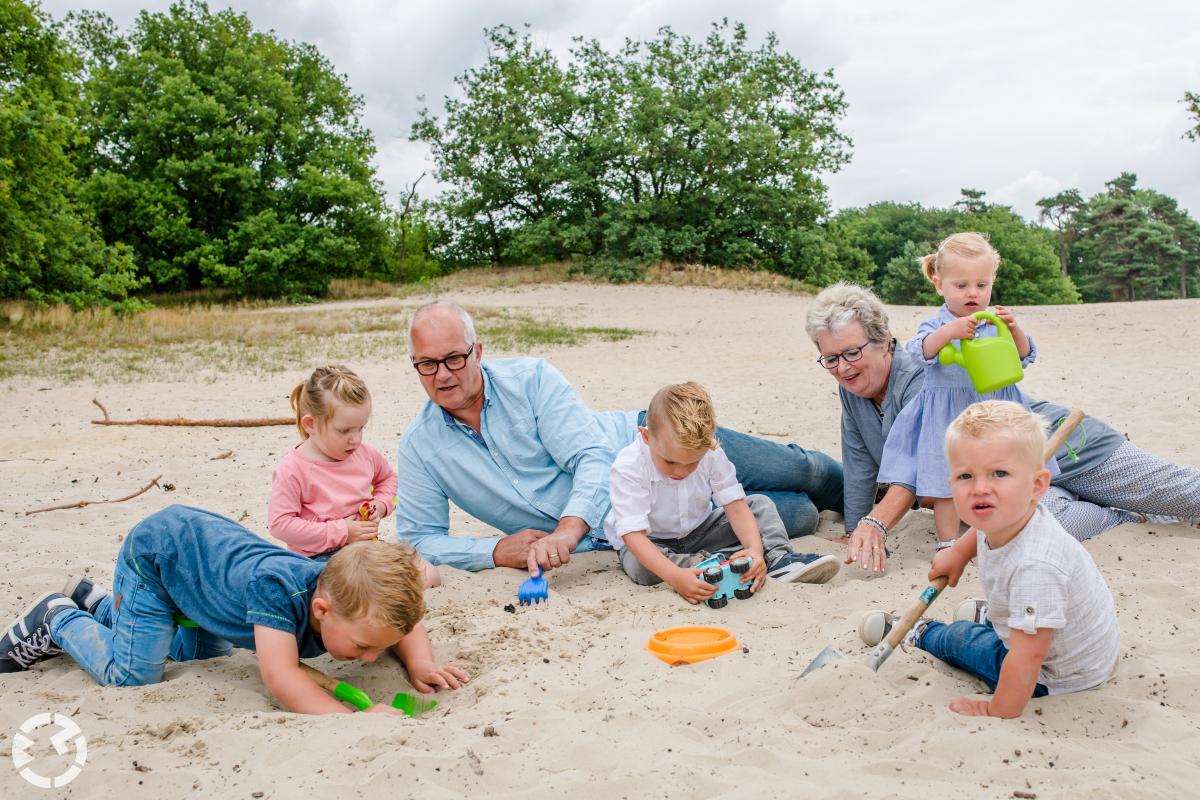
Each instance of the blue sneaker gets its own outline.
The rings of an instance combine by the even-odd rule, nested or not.
[[[840,568],[840,561],[838,557],[830,555],[787,553],[768,566],[767,576],[785,583],[798,582],[816,584],[828,582],[837,574]]]
[[[64,610],[77,608],[74,601],[60,593],[50,592],[37,599],[7,630],[0,638],[0,673],[25,671],[38,662],[63,652],[54,642],[50,633],[50,622],[53,617]]]
[[[70,598],[80,610],[83,610],[94,616],[96,608],[102,600],[110,594],[108,588],[100,584],[96,583],[86,576],[78,576],[68,581],[61,593]]]

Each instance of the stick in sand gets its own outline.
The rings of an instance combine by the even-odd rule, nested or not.
[[[68,504],[63,504],[31,510],[24,512],[26,516],[56,510],[60,510],[80,508],[95,504],[107,504],[124,502],[134,498],[148,491],[151,487],[159,485],[158,482],[162,477],[161,474],[150,481],[147,485],[135,492],[124,497],[112,500],[84,500]]]
[[[91,401],[103,412],[104,420],[93,420],[91,424],[113,426],[129,426],[133,425],[154,426],[222,427],[260,427],[294,425],[296,421],[294,417],[231,419],[192,419],[179,417],[173,418],[145,418],[130,420],[113,420],[104,406],[95,398]]]
[[[866,657],[867,665],[875,672],[883,664],[917,621],[948,584],[948,578],[941,576],[930,583],[922,592],[918,599],[892,627],[887,637],[878,644]],[[1049,461],[1082,420],[1084,415],[1080,409],[1073,409],[1052,436],[1048,440],[1043,451],[1043,461]],[[833,661],[845,659],[845,655],[831,644],[821,651],[805,669],[801,678]],[[971,535],[974,528],[966,534]]]

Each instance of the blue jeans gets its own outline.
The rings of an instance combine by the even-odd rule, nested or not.
[[[163,588],[153,578],[140,576],[122,555],[117,560],[112,594],[100,601],[94,617],[85,611],[74,609],[62,612],[52,618],[50,626],[52,639],[101,685],[134,686],[161,682],[168,657],[176,661],[203,659],[229,655],[233,648],[232,643],[197,628],[177,627],[175,620],[176,608]]]
[[[948,625],[937,621],[930,621],[916,645],[931,655],[984,681],[993,693],[999,679],[1002,664],[1007,654],[1008,650],[990,623],[981,624],[963,620],[959,620]],[[1034,688],[1033,697],[1042,697],[1048,694],[1047,687],[1039,683]]]
[[[719,426],[716,433],[722,448],[735,467],[738,478],[747,494],[763,494],[773,500],[790,538],[811,534],[816,530],[819,510],[830,510],[843,513],[843,471],[840,462],[819,451],[807,450],[795,444],[783,444],[752,436]]]

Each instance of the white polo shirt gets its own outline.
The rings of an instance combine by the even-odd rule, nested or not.
[[[680,481],[664,476],[655,467],[648,446],[639,434],[632,443],[621,450],[612,465],[609,484],[611,509],[604,521],[604,532],[610,544],[616,549],[623,548],[625,534],[643,531],[653,540],[671,540],[685,537],[698,527],[713,510],[745,497],[745,493],[736,476],[735,468],[720,447],[707,452],[690,475]]]

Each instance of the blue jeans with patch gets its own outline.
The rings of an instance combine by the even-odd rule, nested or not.
[[[175,617],[178,611],[163,588],[150,577],[142,577],[121,555],[117,560],[112,594],[100,601],[94,616],[82,610],[74,609],[58,613],[50,622],[52,639],[101,685],[133,686],[158,683],[162,680],[167,658],[177,661],[204,659],[229,655],[234,647],[231,643],[198,628],[177,626]]]
[[[993,693],[999,679],[1001,667],[1008,650],[990,622],[983,624],[962,620],[947,624],[936,621],[929,622],[916,645],[931,655],[984,681]],[[1034,698],[1048,695],[1047,687],[1038,682],[1033,691]]]

